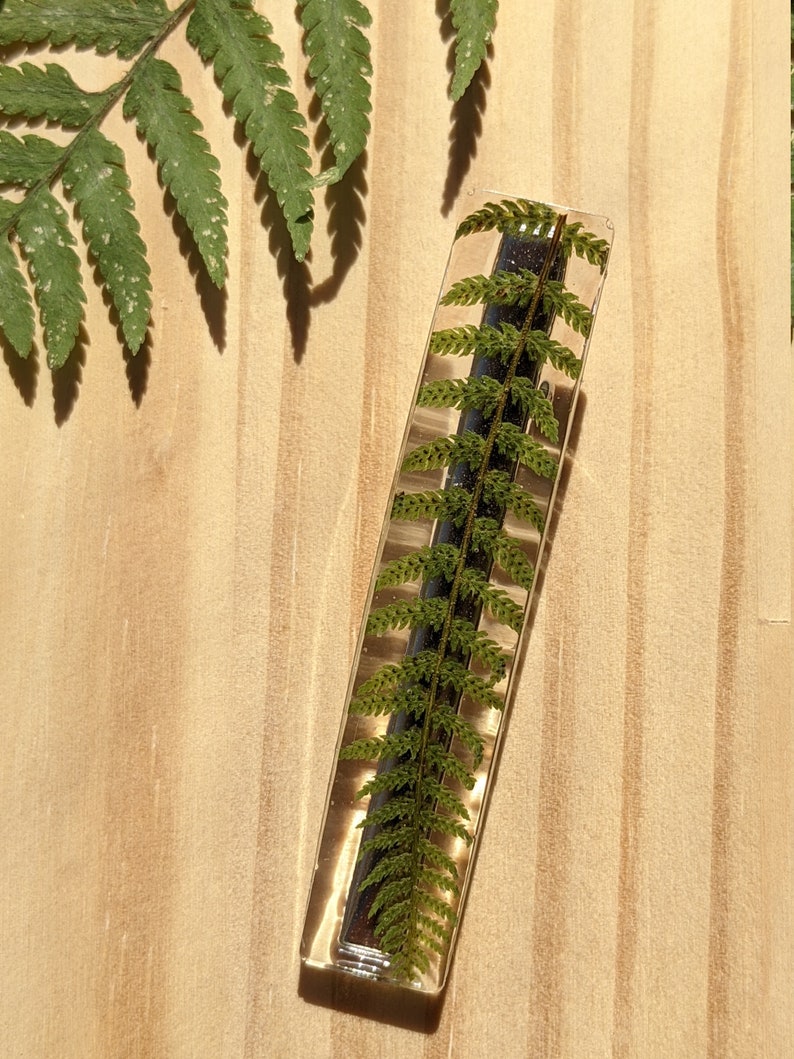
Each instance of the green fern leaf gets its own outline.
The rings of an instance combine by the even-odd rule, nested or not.
[[[527,307],[532,299],[537,283],[537,275],[528,269],[514,271],[498,270],[488,276],[480,274],[457,281],[441,299],[441,304],[447,306],[451,305],[468,306],[480,303],[498,305]]]
[[[432,334],[429,346],[430,353],[436,355],[453,355],[466,356],[475,354],[506,363],[514,353],[520,338],[518,330],[511,325],[503,323],[499,327],[467,325],[437,331]]]
[[[523,610],[504,590],[492,585],[480,570],[473,568],[469,568],[463,571],[461,579],[461,595],[465,598],[473,599],[489,610],[496,620],[519,633],[523,623]]]
[[[525,234],[531,234],[536,231],[547,231],[554,226],[558,214],[547,205],[523,199],[504,200],[499,203],[487,203],[478,210],[471,213],[459,224],[455,234],[455,240],[473,234],[494,230],[514,236]]]
[[[527,268],[516,271],[497,270],[489,276],[477,275],[457,281],[441,299],[441,304],[467,306],[480,303],[497,305],[527,307],[533,298],[537,284],[537,276]],[[584,336],[588,336],[592,322],[592,312],[558,281],[547,280],[543,287],[542,302],[545,310],[558,312],[570,327]]]
[[[540,533],[544,530],[544,517],[533,496],[530,492],[514,481],[504,472],[497,470],[487,472],[485,479],[483,492],[486,500],[512,512],[516,517],[533,525]]]
[[[177,209],[188,225],[212,281],[219,287],[225,282],[227,245],[226,230],[226,199],[221,193],[217,159],[212,155],[208,142],[198,133],[202,126],[192,112],[190,100],[181,93],[181,82],[178,72],[168,62],[153,58],[142,65],[125,98],[123,110],[126,117],[134,117],[139,130],[155,152],[163,182],[174,197]]]
[[[308,250],[312,228],[312,182],[309,172],[311,161],[307,152],[308,140],[304,132],[305,120],[299,112],[296,99],[288,89],[289,79],[283,67],[283,54],[270,38],[272,26],[252,9],[251,0],[197,0],[187,28],[187,37],[205,61],[212,61],[217,80],[237,119],[241,124],[284,214],[296,258],[302,261]]]
[[[29,188],[48,177],[53,167],[58,165],[64,153],[64,148],[44,138],[31,134],[23,136],[21,140],[6,131],[0,131],[0,184]]]
[[[386,714],[393,714],[402,712],[409,716],[418,718],[424,716],[428,703],[428,697],[426,689],[416,686],[410,686],[369,694],[356,694],[351,700],[349,708],[351,713],[363,716],[374,716]]]
[[[35,322],[32,302],[14,250],[6,236],[0,236],[0,329],[18,355],[24,358],[28,356],[32,347]],[[19,208],[16,204],[0,200],[0,226],[9,221]]]
[[[458,227],[455,238],[492,230],[515,236],[552,229],[558,216],[552,207],[522,199],[487,204],[464,219]],[[563,226],[560,244],[566,257],[573,253],[604,270],[610,246],[604,239],[598,238],[585,230],[580,221]]]
[[[478,68],[487,55],[487,51],[495,25],[498,0],[451,0],[450,7],[452,22],[456,30],[455,62],[450,91],[452,99],[456,101],[462,97],[472,80]]]
[[[582,364],[569,348],[550,338],[543,331],[529,331],[526,337],[526,347],[528,355],[540,364],[548,361],[558,370],[574,379],[580,376]],[[514,383],[520,382],[517,378]]]
[[[468,620],[460,618],[455,618],[450,622],[449,642],[452,650],[468,652],[472,657],[491,670],[491,681],[496,684],[504,677],[506,670],[506,658],[498,644],[481,630],[476,629]]]
[[[478,769],[483,759],[484,747],[483,741],[471,723],[460,714],[447,707],[439,706],[434,715],[435,728],[450,738],[456,737],[472,756],[472,768]],[[480,681],[488,691],[498,698],[492,688],[483,681]],[[504,704],[499,698],[499,705],[492,708],[502,709]],[[492,705],[487,701],[484,705]]]
[[[511,401],[520,407],[524,414],[530,418],[541,434],[553,443],[558,441],[559,424],[555,416],[552,403],[540,390],[535,388],[530,380],[524,377],[517,376],[513,379],[510,389],[510,395]],[[540,360],[535,349],[533,353],[535,360]],[[581,363],[574,357],[578,370]],[[549,359],[547,352],[543,359]],[[558,358],[556,367],[561,363]]]
[[[377,693],[389,689],[394,689],[402,681],[422,680],[432,676],[437,662],[435,651],[423,651],[416,655],[404,658],[400,663],[387,663],[382,666],[358,688],[357,694],[361,696]]]
[[[8,117],[44,118],[68,128],[80,128],[105,105],[109,97],[109,92],[85,92],[76,84],[67,70],[56,64],[46,64],[43,69],[24,61],[19,67],[7,66],[0,68],[0,112]]]
[[[422,627],[440,630],[444,623],[448,608],[448,601],[440,597],[429,599],[417,597],[410,600],[400,600],[374,609],[369,616],[366,628],[369,635],[381,635],[390,629],[417,628]]]
[[[531,589],[534,578],[534,570],[518,541],[508,536],[499,526],[495,520],[487,518],[477,518],[474,522],[472,537],[472,546],[475,551],[482,551],[499,564],[512,580],[527,591]]]
[[[427,519],[437,519],[443,521],[448,521],[457,526],[462,525],[466,518],[471,500],[471,493],[459,486],[447,489],[430,490],[413,493],[400,493],[396,495],[392,505],[391,518],[407,521],[413,521]]]
[[[439,669],[439,679],[442,686],[452,687],[459,695],[466,695],[479,704],[492,709],[502,710],[504,703],[502,699],[490,685],[466,666],[454,659],[446,658]]]
[[[475,468],[481,463],[485,449],[485,439],[471,430],[462,433],[440,438],[416,447],[405,456],[401,469],[403,473],[436,469],[458,464],[466,464]]]
[[[38,44],[46,42],[54,46],[73,44],[80,48],[94,48],[100,55],[115,52],[123,59],[133,58],[159,32],[170,14],[164,0],[147,0],[135,4],[128,0],[23,0],[6,0],[0,15],[0,46],[11,46],[19,43]]]
[[[502,423],[496,435],[495,448],[503,455],[512,459],[516,459],[535,473],[545,478],[553,478],[557,475],[558,465],[556,460],[543,445],[526,434],[518,427],[510,423]]]
[[[439,543],[432,546],[424,546],[418,550],[399,557],[386,564],[378,576],[375,587],[376,591],[418,580],[420,578],[429,579],[441,576],[451,580],[460,554],[456,546],[445,543]]]
[[[372,73],[369,42],[361,29],[369,27],[371,20],[369,12],[358,0],[299,0],[303,25],[306,31],[304,46],[309,62],[309,74],[313,78],[327,124],[337,166],[339,179],[364,149],[370,129],[368,115],[371,110],[369,78]]]
[[[465,378],[435,380],[422,385],[417,396],[417,407],[456,407],[462,410],[477,409],[488,415],[492,414],[504,392],[504,387],[497,379],[487,376],[480,377],[470,376]]]
[[[543,289],[543,304],[546,311],[555,310],[573,330],[586,337],[590,334],[593,319],[591,310],[582,304],[573,293],[567,290],[562,282],[548,280]]]
[[[51,369],[57,369],[65,363],[75,343],[82,317],[82,308],[85,298],[81,283],[78,257],[74,251],[75,240],[69,229],[66,211],[47,189],[41,187],[27,198],[17,220],[16,230],[36,291],[44,333],[48,364]]]
[[[134,204],[128,190],[130,182],[124,170],[124,155],[120,148],[95,129],[89,129],[75,146],[64,167],[63,182],[79,208],[88,245],[97,262],[107,290],[119,315],[126,343],[132,353],[137,353],[144,340],[151,310],[149,268],[145,255],[146,248],[139,234],[139,226],[133,215]]]

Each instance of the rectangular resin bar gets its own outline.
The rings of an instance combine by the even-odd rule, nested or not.
[[[467,891],[512,687],[512,677],[526,633],[533,587],[572,422],[593,319],[604,280],[613,228],[605,219],[525,200],[483,196],[458,226],[433,323],[378,553],[354,665],[321,834],[302,942],[302,958],[307,968],[354,975],[436,995],[443,990]]]

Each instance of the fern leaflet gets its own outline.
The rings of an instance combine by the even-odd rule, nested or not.
[[[135,118],[139,130],[154,150],[163,182],[173,196],[179,213],[187,222],[210,277],[217,286],[222,286],[226,277],[226,210],[228,203],[220,191],[219,164],[211,152],[208,143],[199,133],[202,125],[193,114],[190,101],[181,93],[181,78],[172,65],[160,59],[150,58],[140,64],[138,75],[128,90],[123,107],[124,116]]]
[[[0,113],[10,117],[42,118],[59,124],[66,128],[80,128],[106,105],[109,97],[107,92],[85,92],[76,84],[67,70],[56,64],[48,62],[43,69],[25,61],[18,68],[7,66],[0,68]]]
[[[64,364],[74,345],[82,317],[82,306],[85,300],[80,277],[79,260],[73,248],[77,244],[69,228],[67,214],[63,207],[46,188],[39,187],[26,201],[18,216],[16,229],[34,286],[40,309],[50,367],[56,369]]]
[[[289,79],[283,68],[283,53],[271,38],[272,26],[252,8],[251,0],[197,0],[187,27],[187,36],[205,61],[211,61],[223,94],[252,144],[253,150],[284,213],[297,259],[302,261],[308,250],[312,229],[312,186],[305,120],[299,112],[296,99],[288,89]]]
[[[133,214],[134,204],[129,191],[129,180],[124,169],[124,157],[120,148],[97,130],[89,129],[76,150],[69,155],[63,170],[63,183],[74,199],[79,209],[88,246],[97,262],[107,290],[119,315],[126,343],[131,350],[138,350],[144,341],[151,310],[149,268],[145,255],[145,246],[139,234],[139,226]]]
[[[309,60],[309,73],[314,82],[327,124],[336,162],[336,171],[331,175],[338,180],[364,149],[370,129],[369,114],[371,109],[369,78],[372,73],[369,43],[362,30],[370,25],[371,19],[368,10],[357,0],[299,0],[302,22],[306,31],[304,47]]]
[[[451,17],[456,33],[454,70],[450,87],[450,95],[454,101],[461,99],[481,64],[486,57],[488,48],[495,25],[498,6],[498,0],[451,0],[450,5]]]

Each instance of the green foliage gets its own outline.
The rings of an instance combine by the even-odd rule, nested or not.
[[[547,205],[522,199],[517,199],[498,203],[489,203],[471,214],[460,223],[456,232],[456,238],[481,232],[495,230],[503,234],[519,235],[525,232],[548,231],[554,226],[557,216],[554,210]],[[561,233],[560,246],[567,256],[573,253],[604,270],[610,246],[604,239],[597,238],[584,230],[580,222],[566,223]]]
[[[462,97],[487,54],[487,50],[495,25],[498,4],[497,0],[450,0],[451,19],[456,32],[455,55],[454,69],[450,89],[452,100],[458,100]]]
[[[161,180],[173,196],[178,211],[187,223],[210,277],[217,286],[222,286],[226,277],[225,257],[227,251],[226,228],[228,203],[220,191],[219,164],[211,152],[208,143],[199,133],[201,125],[193,113],[191,102],[181,91],[181,80],[176,69],[165,61],[150,57],[141,62],[137,76],[127,92],[123,107],[124,116],[135,119],[139,131],[152,148],[158,163]]]
[[[370,129],[369,114],[371,109],[369,77],[372,73],[369,42],[361,30],[370,26],[370,14],[358,0],[299,0],[303,25],[306,31],[305,50],[309,60],[308,70],[320,99],[340,177],[364,149]]]
[[[27,357],[34,342],[35,324],[19,254],[26,260],[38,305],[49,366],[56,368],[68,359],[78,332],[85,296],[69,218],[60,201],[59,182],[81,220],[83,236],[120,323],[126,345],[134,355],[145,342],[151,311],[149,271],[122,148],[99,130],[106,115],[118,106],[151,146],[161,179],[189,230],[210,280],[220,287],[226,282],[227,204],[221,188],[220,168],[177,69],[155,54],[168,36],[178,29],[213,71],[223,98],[236,119],[282,211],[296,259],[303,260],[309,251],[316,189],[341,180],[365,148],[370,128],[370,13],[361,0],[298,0],[308,74],[314,83],[333,156],[326,170],[315,173],[307,127],[269,21],[255,9],[254,0],[180,0],[172,9],[162,0],[0,0],[0,47],[82,48],[129,64],[124,75],[101,91],[88,91],[58,62],[24,62],[0,67],[0,116],[16,122],[44,121],[72,133],[72,137],[0,132],[0,243],[0,293],[15,300],[0,307],[0,329],[18,356]],[[451,5],[456,37],[456,61],[451,92],[459,99],[485,56],[495,20],[496,0],[458,0]],[[57,249],[47,250],[37,239],[37,231],[57,232]],[[65,299],[61,320],[54,311],[54,291]]]
[[[494,625],[519,635],[535,573],[524,546],[504,525],[507,514],[543,533],[544,514],[532,491],[515,479],[521,465],[540,477],[556,479],[559,464],[537,436],[557,441],[559,429],[550,400],[534,379],[545,362],[576,379],[581,364],[572,351],[533,324],[543,310],[546,328],[556,313],[574,330],[587,335],[592,313],[549,274],[555,251],[578,252],[601,269],[606,259],[597,239],[542,206],[504,202],[473,214],[458,230],[461,237],[494,227],[513,235],[541,233],[550,237],[545,264],[538,274],[525,270],[465,278],[450,287],[441,304],[525,307],[523,324],[469,325],[436,331],[429,342],[429,355],[470,357],[493,362],[493,373],[427,382],[418,389],[417,406],[477,411],[474,419],[462,419],[456,431],[415,444],[402,461],[403,476],[446,470],[445,486],[398,492],[390,516],[397,521],[430,520],[443,529],[429,544],[390,559],[379,572],[366,628],[367,636],[383,636],[409,628],[408,650],[400,662],[384,664],[357,688],[349,706],[353,715],[391,717],[385,733],[355,740],[341,748],[342,758],[377,762],[377,770],[358,791],[359,798],[372,798],[359,853],[367,861],[358,890],[367,892],[375,939],[390,959],[390,974],[407,980],[429,970],[432,955],[445,953],[457,918],[458,879],[453,844],[473,841],[463,791],[472,789],[486,748],[471,710],[502,709],[507,660]],[[479,623],[482,612],[490,616],[484,627]],[[400,588],[419,582],[419,591]]]

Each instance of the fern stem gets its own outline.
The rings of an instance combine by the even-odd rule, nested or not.
[[[427,773],[427,754],[443,664],[448,650],[456,606],[461,593],[464,572],[467,568],[476,515],[482,494],[497,435],[501,426],[511,387],[548,279],[567,219],[567,215],[559,215],[556,222],[534,292],[509,365],[502,392],[495,408],[475,482],[460,544],[458,561],[449,592],[446,616],[440,634],[435,667],[431,680],[417,759],[417,775],[414,798],[414,836],[411,849],[411,890],[415,896],[421,864],[421,856],[418,848],[421,831],[419,824],[424,796],[423,781]],[[413,941],[417,929],[418,903],[414,898],[411,905],[409,943]]]
[[[103,105],[86,122],[66,146],[50,172],[29,189],[16,210],[8,216],[0,226],[0,236],[4,236],[15,228],[26,207],[28,200],[32,200],[37,193],[45,188],[51,188],[54,182],[60,177],[72,154],[91,131],[98,129],[108,114],[126,93],[141,68],[187,15],[195,5],[196,0],[184,0],[163,22],[161,28],[150,40],[124,76],[106,90],[107,97]]]

